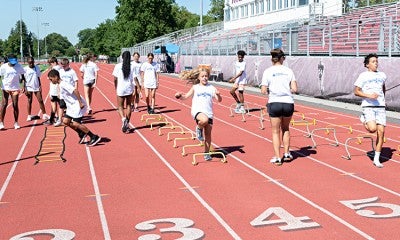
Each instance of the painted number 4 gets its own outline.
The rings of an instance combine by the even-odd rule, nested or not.
[[[343,204],[351,209],[357,210],[356,211],[356,213],[364,217],[375,218],[390,218],[399,217],[400,215],[400,206],[395,204],[387,203],[382,203],[376,202],[380,199],[377,197],[373,197],[371,198],[355,200],[349,200],[339,201]],[[363,209],[366,208],[373,208],[371,207],[380,208],[384,208],[389,209],[392,211],[390,213],[384,214],[379,214],[371,210]]]
[[[296,217],[292,215],[284,209],[280,207],[273,207],[269,208],[256,218],[252,221],[250,223],[253,227],[257,227],[261,226],[268,225],[287,224],[279,227],[282,231],[299,230],[303,230],[303,229],[319,227],[320,225],[315,222],[311,222],[309,217],[305,216],[301,217]],[[276,215],[280,219],[271,219],[273,215]]]

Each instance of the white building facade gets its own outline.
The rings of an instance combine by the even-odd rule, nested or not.
[[[286,21],[293,21],[297,19],[312,19],[316,17],[327,16],[338,16],[342,15],[342,0],[225,0],[224,17],[224,29],[227,30],[260,25],[269,24]]]

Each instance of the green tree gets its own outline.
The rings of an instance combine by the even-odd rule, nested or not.
[[[6,41],[4,41],[3,50],[5,54],[12,53],[17,54],[20,58],[21,33],[20,29],[20,21],[17,21],[15,28],[12,28],[8,37]],[[30,54],[29,50],[29,46],[31,43],[31,39],[29,38],[29,34],[26,26],[24,22],[22,20],[22,37],[23,55],[25,56],[29,56]]]
[[[93,44],[93,43],[96,39],[95,38],[96,33],[96,29],[90,29],[89,28],[79,31],[78,35],[78,39],[79,39],[77,47],[82,48],[91,48]]]
[[[73,46],[71,42],[67,39],[68,38],[57,33],[52,33],[46,36],[48,53],[49,51],[53,57],[54,56],[64,55],[66,54],[66,50]]]
[[[223,21],[224,19],[224,0],[211,0],[210,5],[211,8],[210,9],[207,14],[210,17],[216,22]]]
[[[116,31],[115,27],[116,23],[115,20],[113,20],[107,19],[106,21],[100,24],[99,25],[96,29],[95,36],[95,42],[94,40],[93,45],[91,48],[95,53],[105,55],[114,56],[118,56],[120,53],[121,45],[117,44],[118,40]]]
[[[176,2],[173,0],[116,0],[120,4],[116,8],[116,27],[118,30],[118,39],[122,47],[132,46],[137,43],[170,33],[177,29],[177,25],[174,17],[172,13],[172,5]]]

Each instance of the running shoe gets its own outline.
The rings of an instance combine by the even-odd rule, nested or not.
[[[89,146],[95,146],[101,139],[102,138],[97,135],[94,135],[87,144]]]
[[[93,113],[91,108],[89,111],[88,109],[88,115],[92,115]]]
[[[289,161],[293,160],[293,156],[289,153],[291,152],[287,153],[285,153],[283,157],[284,162],[285,161]]]
[[[129,123],[127,119],[125,119],[122,126],[122,132],[125,133],[129,131],[129,125],[128,127]]]
[[[17,121],[16,123],[15,121],[14,125],[14,129],[20,129],[20,127]]]
[[[61,120],[57,120],[54,124],[55,127],[61,126],[62,123]]]
[[[196,131],[195,129],[197,139],[200,141],[204,141],[203,133],[202,129],[200,129],[197,125],[196,127]]]
[[[270,161],[270,163],[273,163],[277,165],[281,165],[282,163],[281,159],[276,157],[273,157]]]
[[[86,140],[87,134],[84,134],[80,137],[79,144],[84,144]]]
[[[205,154],[204,156],[204,160],[207,161],[208,161],[212,160],[212,156],[209,154]]]
[[[49,120],[50,118],[50,116],[46,114],[43,114],[42,117],[43,120]]]
[[[3,122],[0,122],[0,130],[6,129],[5,128]]]

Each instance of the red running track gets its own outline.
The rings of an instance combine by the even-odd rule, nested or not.
[[[190,144],[194,142],[179,142],[179,148],[172,148],[173,142],[167,140],[167,128],[160,137],[157,128],[152,131],[140,118],[146,112],[132,113],[131,125],[136,128],[132,134],[121,133],[121,121],[116,111],[116,98],[111,73],[114,65],[100,65],[99,80],[95,90],[93,103],[94,117],[85,119],[85,123],[92,131],[104,137],[98,146],[90,147],[78,144],[78,136],[68,128],[65,153],[66,162],[44,162],[34,165],[45,127],[39,121],[26,122],[26,96],[20,96],[20,130],[12,129],[12,108],[8,107],[5,124],[8,129],[0,132],[2,158],[0,162],[0,239],[60,239],[250,239],[396,239],[400,237],[400,187],[399,183],[400,159],[397,149],[400,144],[398,124],[388,124],[383,154],[385,168],[377,169],[365,154],[372,147],[366,138],[358,144],[356,138],[350,141],[351,160],[345,160],[341,156],[346,154],[344,144],[346,139],[366,133],[355,116],[336,111],[321,109],[296,103],[296,122],[304,115],[306,121],[311,122],[316,118],[316,125],[309,125],[309,131],[320,128],[335,126],[339,147],[332,146],[333,133],[326,134],[325,130],[314,130],[314,137],[317,147],[312,150],[313,140],[304,136],[307,132],[305,125],[291,126],[291,150],[296,159],[279,167],[269,163],[272,154],[271,133],[268,120],[264,120],[265,130],[260,130],[260,113],[256,108],[265,104],[266,100],[264,96],[247,91],[245,97],[251,110],[244,123],[239,116],[229,117],[232,99],[227,88],[217,86],[222,94],[223,102],[214,106],[215,115],[213,133],[214,148],[225,152],[228,162],[224,164],[216,156],[211,162],[203,162],[199,156],[197,167],[191,164],[192,156],[181,156],[182,144]],[[190,88],[185,82],[163,74],[157,94],[157,109],[165,118],[186,130],[193,130],[195,125],[190,115],[190,100],[180,101],[174,98],[175,91],[186,91]],[[48,94],[48,84],[43,76],[43,93]],[[191,148],[189,152],[201,152],[202,148]],[[46,97],[46,107],[50,110],[50,100]],[[39,112],[36,101],[33,110]],[[72,65],[77,72],[78,65]],[[349,125],[353,131],[349,134]]]

